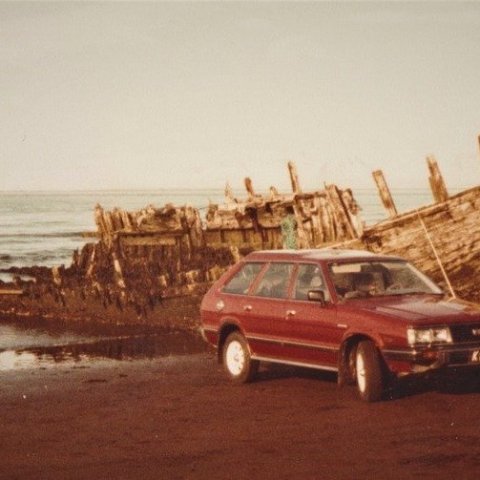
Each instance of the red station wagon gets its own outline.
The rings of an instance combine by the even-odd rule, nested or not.
[[[202,301],[201,309],[202,331],[205,339],[219,349],[219,358],[231,380],[245,383],[255,377],[260,361],[275,362],[338,372],[339,384],[357,384],[360,397],[368,402],[380,400],[389,381],[395,377],[445,367],[465,366],[480,369],[480,306],[448,297],[432,281],[406,261],[398,257],[378,255],[363,251],[320,249],[290,251],[286,250],[253,252],[225,273],[211,288]]]

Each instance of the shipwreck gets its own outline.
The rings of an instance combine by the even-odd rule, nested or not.
[[[96,229],[95,239],[73,253],[71,265],[51,268],[44,267],[10,268],[10,273],[29,274],[32,280],[17,279],[12,283],[0,285],[0,313],[5,316],[50,318],[71,322],[95,322],[130,325],[139,324],[167,328],[196,329],[198,324],[198,307],[203,293],[228,267],[253,250],[263,249],[336,247],[361,249],[403,256],[427,273],[453,295],[472,301],[480,301],[480,290],[476,281],[476,272],[480,266],[480,186],[450,196],[436,160],[428,156],[429,181],[433,198],[432,204],[404,213],[398,212],[382,171],[372,173],[387,214],[387,219],[373,225],[366,225],[361,216],[361,210],[350,188],[342,189],[335,185],[325,185],[319,190],[307,192],[302,191],[295,165],[289,161],[288,168],[292,188],[290,193],[281,193],[273,186],[265,196],[254,191],[252,180],[245,178],[246,197],[241,199],[235,198],[229,185],[225,189],[225,201],[221,204],[210,204],[204,216],[194,207],[168,204],[160,208],[150,205],[139,211],[126,211],[119,208],[107,212],[98,204],[94,210]]]

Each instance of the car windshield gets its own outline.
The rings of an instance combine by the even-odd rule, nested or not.
[[[401,261],[376,261],[375,260],[347,263],[335,263],[330,265],[330,273],[337,295],[341,298],[346,299],[361,298],[391,295],[426,294],[443,294],[440,288],[434,284],[431,280],[408,263]]]

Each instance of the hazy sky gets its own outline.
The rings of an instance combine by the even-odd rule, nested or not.
[[[1,3],[0,11],[0,190],[204,187],[223,187],[228,179],[234,188],[242,187],[244,176],[250,176],[259,192],[273,184],[282,189],[289,187],[286,161],[295,160],[303,188],[321,188],[325,181],[358,188],[374,186],[370,171],[382,167],[391,187],[428,186],[425,155],[435,153],[449,187],[480,184],[480,158],[477,136],[480,132],[480,3],[70,3]]]

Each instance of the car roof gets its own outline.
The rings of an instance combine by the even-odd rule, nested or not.
[[[374,259],[379,261],[384,260],[399,260],[406,261],[403,258],[389,255],[381,255],[362,250],[341,249],[325,248],[319,249],[280,250],[273,250],[253,251],[244,258],[245,261],[293,261],[336,261],[343,262],[363,260],[370,261]]]

